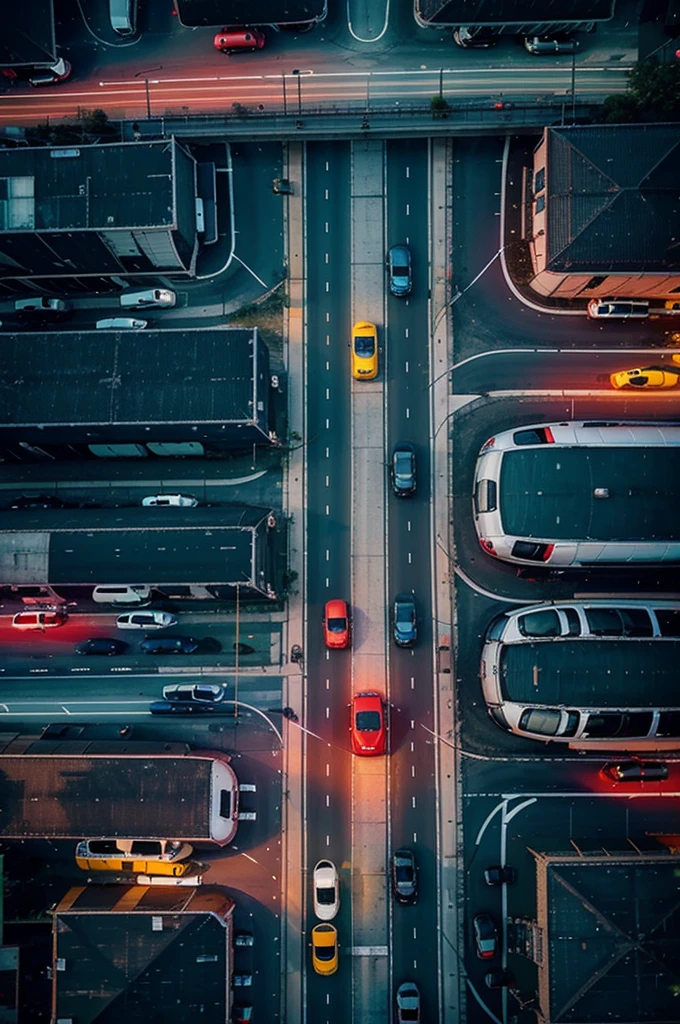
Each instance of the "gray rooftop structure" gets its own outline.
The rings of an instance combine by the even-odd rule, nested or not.
[[[680,124],[626,124],[547,129],[546,269],[553,272],[574,274],[661,273],[680,270],[680,174]]]
[[[53,937],[55,962],[64,964],[65,969],[53,971],[53,999],[54,1019],[82,1024],[186,1024],[190,1021],[225,1022],[229,1019],[230,999],[233,901],[224,890],[213,887],[126,886],[98,884],[71,889],[54,910]]]
[[[32,147],[0,150],[0,257],[0,280],[68,276],[177,273],[184,276],[194,275],[197,244],[195,209],[197,190],[196,162],[185,146],[173,138],[148,142],[112,143],[63,147]]]
[[[525,30],[526,34],[532,34],[543,26],[547,31],[552,26],[575,26],[597,21],[605,21],[613,17],[615,0],[413,0],[416,19],[420,24],[438,27],[447,25],[458,26],[477,26],[512,27]]]
[[[49,66],[55,63],[57,58],[55,40],[54,0],[31,0],[30,4],[14,4],[7,2],[2,6],[2,31],[0,35],[0,67],[32,67]]]
[[[205,26],[247,26],[315,23],[323,20],[327,13],[327,0],[174,0],[180,23],[188,27]]]
[[[171,585],[240,586],[242,595],[274,597],[276,586],[275,530],[270,527],[273,517],[269,509],[234,505],[209,508],[136,508],[10,511],[0,513],[0,584],[5,585],[48,584],[53,586],[121,584],[166,587]]]
[[[255,328],[183,329],[61,332],[49,336],[21,333],[2,335],[2,361],[0,365],[0,448],[14,448],[18,458],[20,446],[139,444],[182,441],[225,449],[248,448],[254,443],[270,443],[268,416],[270,387],[268,350]]]
[[[544,1024],[601,1024],[605,1021],[615,1021],[619,1024],[667,1024],[678,1019],[677,994],[680,987],[680,857],[675,853],[635,852],[634,836],[630,852],[535,854],[537,874],[537,913],[533,955],[538,967],[538,1005],[534,1012]]]
[[[502,647],[500,667],[500,682],[504,700],[520,703],[581,708],[680,708],[680,687],[678,683],[678,664],[680,660],[680,639],[560,639],[509,644]]]
[[[680,491],[680,447],[550,447],[518,449],[504,453],[501,470],[499,502],[504,532],[509,535],[547,540],[643,541],[680,539],[680,521],[676,507]],[[596,487],[609,490],[606,498],[593,496]]]

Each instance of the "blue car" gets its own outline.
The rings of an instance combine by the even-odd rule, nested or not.
[[[389,277],[389,285],[390,291],[394,296],[403,297],[410,293],[412,286],[411,263],[411,256],[409,248],[405,245],[395,245],[388,251],[386,263]]]
[[[415,597],[412,593],[400,593],[395,598],[393,608],[393,635],[396,645],[400,647],[413,647],[417,638],[417,623]]]

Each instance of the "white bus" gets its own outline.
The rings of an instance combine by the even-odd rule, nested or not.
[[[506,612],[493,621],[486,634],[481,660],[481,684],[488,712],[497,725],[520,736],[538,740],[563,742],[579,748],[659,749],[680,747],[680,688],[678,684],[678,663],[680,659],[680,603],[661,600],[597,600],[537,605]]]
[[[488,555],[522,565],[543,565],[554,567],[615,565],[674,564],[680,563],[680,424],[571,422],[530,425],[498,433],[483,445],[476,464],[473,498],[474,521],[481,547]]]

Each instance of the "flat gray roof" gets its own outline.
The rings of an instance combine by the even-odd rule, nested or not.
[[[678,876],[680,858],[664,852],[654,854],[618,853],[612,850],[606,855],[579,854],[567,855],[537,855],[537,921],[543,943],[538,972],[540,1010],[536,1011],[541,1020],[569,1024],[601,1024],[605,1021],[616,1021],[620,1024],[664,1024],[677,1019],[678,949],[680,941],[680,913],[678,909]],[[600,834],[600,842],[608,843]],[[638,838],[633,831],[632,842]]]
[[[0,221],[0,229],[11,234],[21,230],[60,231],[91,229],[111,231],[127,228],[174,226],[176,221],[174,171],[175,155],[180,144],[173,138],[159,141],[54,147],[31,147],[0,150],[0,178],[25,179],[25,186],[15,190],[15,196],[7,201],[7,222]]]
[[[665,707],[680,708],[680,686],[678,682],[678,665],[680,661],[680,641],[673,639],[598,639],[588,640],[568,639],[551,641],[506,644],[502,649],[500,669],[501,688],[505,699],[521,704],[563,705],[569,707],[637,707],[644,708]]]
[[[0,580],[1,584],[48,583],[53,585],[142,584],[223,584],[255,582],[256,527],[268,512],[264,509],[241,506],[221,506],[216,508],[156,509],[135,508],[91,510],[53,510],[7,511],[0,514]]]
[[[172,328],[163,330],[125,331],[82,331],[53,334],[8,334],[2,336],[2,360],[0,364],[0,438],[4,428],[11,432],[24,425],[51,427],[78,425],[171,424],[177,423],[210,424],[251,422],[258,417],[254,404],[256,352],[260,343],[256,329],[237,328],[209,329]]]
[[[59,756],[53,753],[45,755],[0,755],[0,835],[7,837],[83,838],[88,837],[165,838],[211,838],[212,759],[203,757],[126,756],[116,757]]]
[[[589,447],[559,448],[548,447],[506,451],[502,459],[498,502],[504,532],[508,535],[548,540],[639,541],[680,540],[680,516],[677,511],[680,494],[680,447]],[[606,488],[610,495],[606,498],[593,497],[595,488]]]

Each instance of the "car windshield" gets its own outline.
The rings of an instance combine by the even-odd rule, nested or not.
[[[318,960],[323,961],[329,961],[333,959],[335,955],[335,951],[333,946],[316,946],[316,955]]]
[[[354,337],[354,347],[357,355],[365,358],[372,357],[375,352],[375,344],[373,336],[364,336],[358,335]]]
[[[338,617],[334,618],[327,619],[327,627],[329,632],[338,633],[344,632],[346,628],[346,619],[343,617]]]
[[[403,861],[397,863],[396,868],[396,878],[398,882],[409,882],[412,878],[412,868],[410,863]]]
[[[318,903],[322,905],[332,905],[335,901],[335,891],[334,887],[320,887],[318,886],[316,891]]]
[[[368,711],[358,711],[356,715],[356,729],[363,732],[378,731],[380,728],[380,715],[378,711],[372,710]]]

